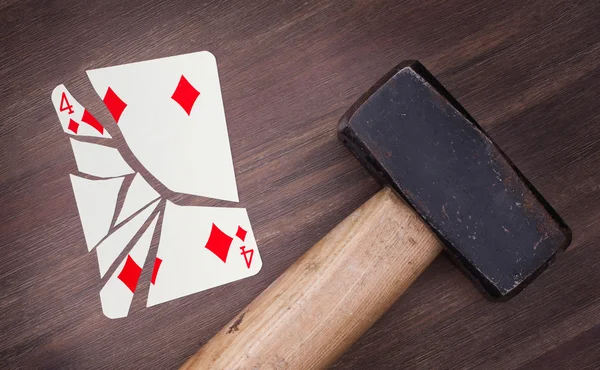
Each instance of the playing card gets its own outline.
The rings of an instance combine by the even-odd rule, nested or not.
[[[108,234],[115,210],[118,194],[124,179],[123,177],[101,180],[91,180],[72,175],[70,177],[81,222],[87,246],[87,250],[91,251],[98,243],[103,238]]]
[[[73,135],[112,138],[109,134],[99,122],[80,104],[74,99],[64,85],[59,85],[52,91],[52,101],[64,132]]]
[[[209,51],[189,54],[86,71],[94,88],[111,113],[131,150],[143,166],[172,191],[238,202],[238,196],[217,69],[216,59]]]
[[[98,177],[104,178],[122,176],[134,173],[130,166],[126,163],[117,149],[102,145],[79,141],[71,138],[70,140],[78,170],[83,173]]]
[[[138,172],[136,174],[127,191],[123,206],[117,218],[115,225],[118,225],[123,221],[145,206],[160,197],[159,193],[154,190]]]
[[[179,206],[167,201],[156,260],[160,266],[154,268],[153,281],[149,290],[147,306],[152,306],[167,301],[255,275],[262,268],[262,262],[250,224],[246,210],[242,208],[227,208]]]
[[[145,263],[159,215],[158,213],[151,223],[133,247],[114,272],[100,292],[101,301],[103,313],[108,317],[113,319],[127,316],[137,285],[139,278]]]
[[[154,203],[147,207],[130,220],[120,226],[111,234],[107,237],[97,246],[96,250],[100,272],[102,278],[119,255],[131,241],[135,235],[152,213],[158,204],[157,200]]]
[[[79,172],[107,180],[91,180],[72,175],[73,189],[88,249],[95,248],[101,277],[118,264],[100,293],[103,312],[107,317],[115,318],[127,316],[143,266],[151,264],[152,274],[147,306],[151,306],[228,283],[254,275],[261,269],[262,262],[246,210],[242,208],[195,207],[172,203],[166,194],[160,194],[140,174],[135,172],[119,152],[106,141],[102,145],[71,139],[71,145]],[[215,58],[209,51],[189,54],[87,71],[92,85],[105,104],[135,157],[160,182],[174,192],[238,202],[238,196]],[[62,84],[52,92],[52,98],[63,129],[68,134],[110,137],[102,127],[71,95]],[[148,258],[153,264],[145,263],[158,215],[154,218],[150,226],[132,247],[132,241],[156,209],[163,217],[157,254]],[[113,226],[112,221],[119,192],[125,192],[124,203]],[[121,186],[125,175],[136,173],[127,190]],[[125,251],[127,256],[119,258]]]

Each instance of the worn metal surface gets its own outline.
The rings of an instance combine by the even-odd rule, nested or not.
[[[409,61],[399,65],[384,77],[352,107],[340,122],[340,138],[369,170],[383,183],[388,184],[414,208],[444,242],[449,255],[477,284],[494,298],[508,298],[517,293],[552,262],[557,252],[567,247],[571,239],[571,231],[552,208],[481,129],[474,120],[419,62]]]

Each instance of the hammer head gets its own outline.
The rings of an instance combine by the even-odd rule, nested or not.
[[[384,185],[388,185],[407,201],[441,239],[449,256],[481,288],[493,298],[508,298],[517,293],[552,262],[557,252],[567,247],[571,240],[571,231],[558,215],[465,110],[419,62],[407,61],[395,67],[353,105],[340,122],[339,138]]]

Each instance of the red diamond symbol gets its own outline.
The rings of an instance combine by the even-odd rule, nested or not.
[[[192,107],[200,94],[200,92],[190,84],[186,78],[182,75],[176,88],[171,98],[181,106],[185,110],[188,115],[190,115]]]
[[[84,110],[84,113],[81,120],[95,129],[101,134],[103,134],[104,129],[102,125],[86,110]]]
[[[157,257],[156,257],[152,274],[151,280],[151,284],[154,285],[156,280],[157,275],[161,264],[163,260]]]
[[[132,293],[135,292],[136,286],[142,270],[130,256],[131,255],[127,255],[126,262],[121,272],[119,273],[118,278],[120,280],[130,289]]]
[[[233,238],[229,236],[222,231],[213,223],[210,235],[205,247],[212,252],[226,264],[227,257]]]
[[[78,123],[72,119],[71,118],[68,124],[68,129],[74,133],[77,134],[79,125],[79,123]]]
[[[245,240],[245,237],[247,233],[241,226],[238,226],[238,229],[236,233],[236,236],[243,241]]]
[[[120,117],[124,110],[128,105],[120,99],[113,90],[109,87],[103,99],[104,103],[115,120],[118,123]]]

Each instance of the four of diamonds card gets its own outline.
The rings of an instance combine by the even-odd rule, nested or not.
[[[188,206],[173,203],[151,186],[149,180],[133,170],[118,150],[111,146],[111,136],[100,122],[71,95],[64,85],[58,85],[52,93],[52,101],[64,132],[68,135],[79,173],[69,174],[88,252],[96,252],[101,279],[112,270],[100,292],[102,311],[108,318],[119,318],[127,316],[142,270],[146,268],[152,271],[147,303],[148,307],[255,275],[261,268],[262,262],[245,208]],[[131,152],[152,177],[171,192],[237,202],[238,195],[215,56],[205,51],[188,54],[86,71],[89,81],[110,112]],[[156,258],[148,258],[155,229],[159,236]],[[117,200],[122,191],[125,195],[122,206],[117,211]]]

